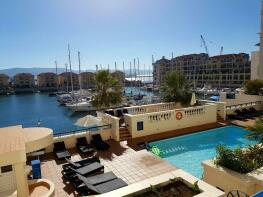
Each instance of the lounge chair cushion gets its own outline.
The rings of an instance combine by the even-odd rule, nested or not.
[[[112,172],[108,172],[106,173],[93,176],[87,178],[81,175],[77,174],[77,175],[79,179],[80,180],[86,183],[86,184],[95,185],[110,181],[119,178]]]
[[[66,150],[64,142],[58,142],[54,143],[54,152],[57,152]]]
[[[80,168],[76,169],[69,167],[71,170],[79,174],[84,176],[90,174],[95,173],[95,172],[104,170],[104,166],[97,162],[95,162],[89,165],[84,166]]]
[[[72,165],[74,168],[78,168],[82,166],[82,165],[76,162],[71,161],[71,160],[67,158],[64,160],[66,160],[68,164]]]
[[[94,148],[93,148],[89,146],[80,146],[79,149],[82,153],[90,153],[94,152]]]
[[[62,167],[65,172],[69,170],[69,167],[78,168],[83,166],[88,165],[92,163],[96,162],[100,163],[100,161],[97,157],[93,157],[91,158],[87,158],[79,161],[73,162],[70,159],[70,164],[69,162],[66,164],[62,165]],[[74,164],[72,164],[72,163],[74,163]],[[77,164],[75,165],[74,165],[75,164]]]
[[[92,142],[97,149],[100,150],[105,150],[109,149],[109,144],[103,141],[100,134],[95,134],[97,135],[93,135],[92,138],[93,139]]]
[[[66,150],[62,151],[56,152],[55,153],[58,159],[70,158],[71,157],[70,153]]]
[[[80,137],[82,138],[77,138],[77,145],[80,146],[84,146],[88,144],[86,138],[87,137]]]
[[[126,184],[122,179],[118,178],[107,182],[106,182],[93,186],[94,185],[86,184],[84,181],[84,183],[87,187],[87,188],[93,192],[98,193],[96,194],[100,194],[112,191],[122,187],[127,186],[127,182]]]

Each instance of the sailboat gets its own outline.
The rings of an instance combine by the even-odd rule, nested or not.
[[[82,87],[81,70],[80,56],[80,52],[78,52],[79,71],[79,85],[80,89],[78,98],[77,98],[72,102],[66,103],[66,107],[71,110],[74,111],[91,111],[96,110],[92,105],[90,101],[91,101],[92,95],[88,92],[84,97]]]

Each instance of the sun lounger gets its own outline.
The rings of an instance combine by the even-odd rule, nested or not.
[[[84,154],[89,154],[94,152],[94,149],[90,143],[89,145],[86,139],[86,137],[80,137],[82,138],[77,138],[77,142],[76,145],[80,152]]]
[[[69,158],[71,157],[70,153],[66,150],[64,142],[56,142],[58,143],[54,143],[54,147],[53,151],[55,154],[57,158],[61,160],[62,159]]]
[[[72,170],[74,172],[84,176],[87,175],[92,174],[96,172],[102,171],[104,170],[104,166],[97,162],[94,162],[94,163],[84,166],[80,168],[75,169],[71,167],[69,167],[71,171]]]
[[[68,180],[70,180],[75,179],[77,174],[79,174],[85,176],[91,175],[97,173],[103,173],[104,171],[104,166],[97,162],[95,162],[90,164],[76,169],[71,167],[68,168],[68,171],[63,173],[64,178]]]
[[[109,144],[103,141],[100,134],[95,134],[97,135],[93,135],[92,138],[92,142],[98,151],[99,150],[105,150],[109,149],[110,145],[109,147]]]
[[[236,115],[237,113],[236,118],[239,119],[244,120],[249,118],[252,116],[245,114],[246,113],[239,111],[241,110],[235,110]]]
[[[92,185],[95,185],[110,181],[119,178],[112,172],[108,172],[106,173],[97,175],[88,177],[85,177],[81,175],[77,174],[77,178],[72,180],[71,182],[76,189],[79,190],[79,189],[82,190],[84,185],[81,184],[83,184],[83,180],[85,180],[85,183]]]
[[[74,162],[71,160],[66,158],[67,164],[62,165],[63,171],[65,172],[69,171],[69,167],[75,168],[76,169],[90,164],[96,162],[100,163],[100,160],[96,157],[91,157],[93,158],[88,158],[78,161]]]
[[[123,110],[123,114],[128,114],[128,110],[126,108],[124,109]]]
[[[109,181],[119,178],[112,172],[108,172],[106,173],[105,173],[93,176],[87,178],[79,174],[77,174],[78,178],[83,181],[84,180],[86,181],[84,182],[91,185],[95,185],[103,183]]]
[[[85,177],[78,177],[82,180],[86,187],[88,191],[92,192],[90,193],[101,194],[106,193],[120,188],[128,185],[121,179],[119,178],[115,179],[105,182],[104,182],[100,184],[92,185],[88,182],[87,183]]]
[[[254,113],[253,115],[249,110],[245,109],[244,108],[241,112],[246,116],[251,119],[255,118],[254,117]]]
[[[263,112],[258,111],[254,108],[253,107],[248,110],[256,116],[260,116],[263,115]]]
[[[123,116],[123,113],[121,109],[117,109],[119,110],[116,110],[116,116],[120,118],[121,117]]]

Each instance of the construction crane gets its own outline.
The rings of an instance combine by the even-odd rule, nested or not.
[[[201,35],[200,34],[201,40],[201,44],[202,42],[201,47],[203,45],[205,49],[205,50],[209,57],[209,53],[208,48],[206,44],[206,42],[203,36]],[[223,53],[223,46],[221,46],[220,49],[220,55],[224,54]],[[212,44],[213,44],[219,47],[219,45],[211,41],[208,42]]]
[[[201,39],[201,43],[202,43],[204,47],[206,52],[208,55],[209,57],[209,53],[208,48],[205,41],[204,37],[201,35],[200,34]]]

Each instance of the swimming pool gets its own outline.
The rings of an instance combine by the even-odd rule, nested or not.
[[[219,128],[204,131],[192,134],[167,139],[153,142],[149,143],[150,146],[157,146],[163,153],[162,158],[170,163],[175,166],[182,169],[199,178],[202,178],[203,170],[201,162],[216,157],[216,152],[215,147],[219,144],[225,145],[231,148],[234,148],[239,146],[243,147],[249,145],[255,144],[257,141],[245,139],[245,136],[250,132],[241,127],[231,125]]]

